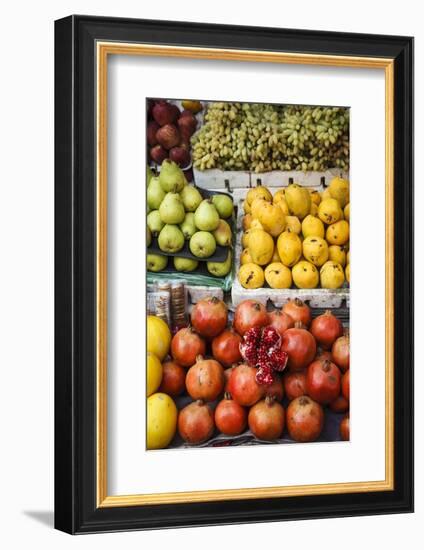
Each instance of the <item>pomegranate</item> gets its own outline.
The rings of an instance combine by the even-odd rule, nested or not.
[[[288,372],[283,374],[283,381],[284,391],[289,401],[306,394],[306,371],[298,371],[296,372]]]
[[[337,366],[329,360],[319,358],[310,364],[307,370],[306,383],[307,394],[314,400],[321,404],[327,404],[336,399],[340,393],[341,375]]]
[[[169,150],[179,144],[180,140],[180,135],[178,129],[172,124],[166,124],[160,128],[156,133],[156,140],[164,149]]]
[[[242,364],[233,368],[228,381],[228,389],[234,400],[239,404],[243,406],[252,406],[263,397],[264,391],[264,387],[257,383],[256,377],[257,369],[246,364]]]
[[[269,325],[275,329],[281,336],[289,328],[294,327],[294,322],[291,316],[283,311],[279,310],[275,310],[269,314]]]
[[[255,436],[260,439],[270,441],[277,439],[282,435],[284,429],[285,419],[285,414],[283,406],[272,398],[268,396],[254,405],[250,410],[248,416],[248,424],[250,429]]]
[[[175,122],[178,116],[180,110],[176,110],[174,105],[164,100],[158,100],[152,108],[152,115],[155,121],[161,126]]]
[[[282,401],[284,394],[283,382],[279,376],[275,376],[273,383],[269,385],[265,385],[264,388],[264,395],[267,396],[274,397],[276,401]]]
[[[158,391],[167,394],[171,396],[177,396],[181,394],[185,389],[185,385],[186,371],[182,366],[173,361],[167,361],[162,364],[162,380]]]
[[[322,407],[308,396],[301,396],[290,402],[286,412],[286,419],[288,432],[292,439],[299,442],[308,442],[315,441],[321,433],[324,423],[324,413]]]
[[[166,158],[168,157],[168,153],[167,152],[161,145],[157,144],[150,149],[149,153],[152,160],[157,164],[161,165]]]
[[[301,370],[307,366],[314,358],[316,353],[316,343],[314,338],[310,332],[303,328],[301,322],[296,322],[295,327],[287,330],[283,333],[282,340],[281,350],[288,354],[288,366],[291,370],[296,371]]]
[[[186,377],[186,387],[189,394],[194,400],[199,399],[206,401],[214,401],[223,390],[225,381],[223,368],[218,362],[212,359],[205,359],[201,356],[198,356],[196,362],[188,371]]]
[[[350,356],[349,335],[345,334],[339,337],[333,344],[332,348],[332,352],[333,360],[343,372],[349,369]]]
[[[149,145],[149,146],[153,147],[157,144],[156,133],[159,128],[160,128],[159,123],[158,125],[156,121],[150,121],[147,126],[147,141]]]
[[[264,305],[254,300],[245,300],[238,305],[235,311],[233,325],[236,331],[243,336],[250,328],[266,326],[269,322],[268,314]]]
[[[312,321],[310,330],[313,335],[322,348],[326,350],[331,348],[336,339],[343,334],[343,326],[340,320],[334,316],[330,310],[328,310],[323,314],[318,316]]]
[[[224,399],[219,402],[215,410],[215,423],[218,430],[224,434],[232,436],[241,434],[246,429],[247,423],[247,413],[246,409],[233,400],[228,392],[224,394]]]
[[[290,316],[293,320],[293,322],[300,322],[307,327],[311,324],[311,311],[309,307],[301,300],[298,298],[293,299],[295,300],[290,300],[283,305],[282,311]]]
[[[191,367],[196,361],[196,357],[200,355],[204,355],[206,351],[206,346],[204,340],[190,328],[182,328],[173,336],[171,344],[171,354],[174,360],[180,365],[186,367]]]
[[[207,404],[206,404],[201,400],[196,400],[185,407],[179,412],[178,419],[178,431],[181,437],[189,444],[199,444],[207,440],[212,437],[214,430],[214,422],[213,413]]]
[[[240,350],[240,346],[242,339],[240,335],[231,329],[226,329],[213,339],[212,344],[212,353],[215,359],[219,361],[222,365],[227,367],[242,360]]]
[[[349,401],[350,397],[349,398],[350,390],[350,369],[343,374],[341,382],[341,388],[342,394],[345,398],[345,399]]]
[[[212,297],[203,299],[196,303],[191,312],[191,323],[194,329],[202,336],[209,338],[213,338],[223,331],[227,325],[228,315],[227,307],[224,302],[216,297]]]
[[[338,413],[345,413],[349,408],[349,402],[343,395],[339,395],[337,398],[329,403],[329,407],[333,412]]]
[[[339,429],[340,429],[340,435],[342,440],[347,442],[350,438],[350,423],[349,414],[346,414],[341,421]]]

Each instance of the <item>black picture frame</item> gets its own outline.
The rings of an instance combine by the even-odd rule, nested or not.
[[[356,34],[302,30],[233,26],[81,16],[74,15],[55,22],[55,527],[69,533],[82,533],[287,520],[409,512],[413,511],[413,139],[413,39],[409,37]],[[394,311],[395,315],[394,366],[394,490],[357,493],[195,503],[98,508],[96,504],[96,217],[96,166],[95,43],[99,40],[307,53],[341,56],[393,58],[395,67],[394,128],[394,182],[395,220]]]

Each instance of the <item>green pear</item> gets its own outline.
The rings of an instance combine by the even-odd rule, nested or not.
[[[157,272],[162,271],[166,267],[168,262],[168,258],[166,256],[155,254],[148,254],[147,257],[147,270],[153,272]]]
[[[214,231],[218,227],[219,223],[219,215],[215,207],[212,203],[210,199],[205,199],[199,205],[195,212],[195,223],[197,228],[202,231]]]
[[[149,186],[151,180],[154,175],[154,173],[153,172],[149,166],[147,166],[146,175],[147,186]]]
[[[220,217],[220,218],[227,219],[232,215],[233,211],[233,202],[229,196],[221,194],[217,195],[212,195],[212,202],[216,208]]]
[[[157,177],[152,177],[149,185],[147,189],[147,203],[149,207],[153,210],[157,210],[162,202],[166,195],[161,186]]]
[[[213,231],[213,235],[218,245],[223,246],[230,246],[232,242],[232,235],[231,228],[228,223],[224,220],[220,219],[218,227]]]
[[[177,224],[182,223],[185,217],[185,212],[183,204],[180,196],[178,193],[174,193],[168,192],[165,196],[159,207],[159,211],[162,221],[166,224]]]
[[[180,193],[186,212],[194,212],[203,200],[201,195],[198,189],[193,185],[186,185]]]
[[[178,257],[174,257],[174,266],[177,271],[184,272],[190,272],[195,270],[198,266],[198,262],[199,261],[188,258]]]
[[[209,272],[214,276],[219,277],[223,277],[227,275],[231,271],[232,263],[232,253],[230,249],[226,259],[224,262],[207,262],[207,268]]]
[[[177,225],[166,224],[159,234],[158,241],[159,248],[164,252],[171,253],[175,253],[179,251],[183,248],[185,242],[183,234]]]
[[[152,233],[149,227],[147,225],[146,234],[146,246],[149,247],[152,241]]]
[[[147,216],[147,225],[150,230],[155,237],[161,231],[165,224],[162,222],[159,210],[152,210]]]
[[[194,214],[190,212],[185,215],[184,221],[179,226],[184,235],[185,239],[188,240],[192,237],[197,230],[197,229],[194,222]]]
[[[183,190],[184,187],[187,183],[183,172],[179,166],[171,160],[165,159],[162,164],[159,176],[159,180],[163,190],[167,193],[171,192],[174,193],[178,193]]]
[[[206,231],[198,231],[192,236],[190,240],[189,245],[190,250],[193,255],[199,258],[205,258],[209,257],[215,253],[216,247],[216,243],[215,239],[211,233]]]

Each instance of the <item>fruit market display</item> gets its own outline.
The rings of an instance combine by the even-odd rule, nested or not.
[[[205,117],[205,124],[191,139],[193,147],[193,165],[200,170],[219,168],[225,170],[247,170],[259,173],[274,170],[303,170],[324,171],[329,168],[349,169],[349,110],[341,107],[319,107],[295,105],[281,105],[216,102],[210,104]]]
[[[146,194],[148,210],[147,217],[147,270],[153,272],[159,272],[172,267],[175,271],[187,273],[195,271],[199,266],[199,262],[205,261],[207,272],[214,277],[225,277],[232,269],[232,233],[231,220],[233,213],[233,200],[227,195],[218,193],[205,197],[205,192],[200,190],[193,184],[188,184],[183,171],[174,161],[165,159],[162,164],[159,175],[148,173],[147,180],[148,184]]]
[[[223,301],[213,296],[199,300],[187,314],[187,326],[170,326],[162,319],[153,315],[147,316],[147,358],[146,381],[147,405],[147,449],[160,449],[176,446],[206,445],[212,440],[216,444],[238,444],[239,439],[257,442],[309,442],[327,439],[328,424],[336,423],[336,440],[349,440],[349,335],[339,319],[330,310],[316,316],[307,305],[298,299],[289,300],[281,309],[268,310],[261,303],[248,299],[239,304],[233,313]]]
[[[350,250],[349,108],[338,107],[256,104],[234,102],[152,99],[146,103],[146,144],[147,150],[146,193],[147,337],[145,371],[146,377],[146,444],[148,450],[200,446],[210,447],[231,445],[349,440],[350,360],[349,317]]]
[[[349,250],[350,210],[349,181],[335,176],[324,191],[310,190],[294,183],[273,193],[262,185],[250,189],[243,204],[244,214],[242,221],[242,229],[240,263],[238,270],[238,280],[244,289],[256,289],[266,286],[273,289],[287,289],[291,288],[308,289],[320,288],[333,290],[348,285],[350,281],[350,257]]]

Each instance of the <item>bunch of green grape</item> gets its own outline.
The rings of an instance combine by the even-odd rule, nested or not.
[[[194,166],[200,170],[215,168],[226,170],[247,170],[259,173],[274,170],[310,170],[321,171],[335,167],[347,169],[349,165],[349,112],[347,108],[337,107],[324,107],[216,102],[210,105],[205,116],[205,124],[192,138],[192,154]]]

